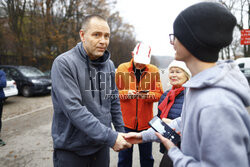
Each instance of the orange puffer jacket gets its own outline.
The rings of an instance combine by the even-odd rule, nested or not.
[[[119,94],[122,114],[125,125],[125,127],[139,131],[144,130],[149,128],[148,122],[153,118],[153,103],[158,101],[163,93],[162,86],[160,79],[159,71],[157,67],[153,65],[149,64],[146,67],[142,75],[141,74],[141,79],[139,83],[136,82],[136,77],[133,70],[133,58],[130,62],[124,63],[119,66],[116,71],[116,84],[119,90]],[[129,90],[135,90],[138,92],[141,90],[149,90],[148,96],[144,99],[137,97],[133,99],[129,99],[127,95]]]

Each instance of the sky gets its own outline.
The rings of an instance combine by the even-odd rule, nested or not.
[[[117,0],[116,10],[120,12],[120,16],[124,19],[124,22],[128,23],[134,26],[135,30],[136,39],[140,41],[144,42],[150,45],[152,49],[152,54],[162,56],[174,56],[175,52],[172,45],[169,42],[169,34],[173,33],[173,23],[178,14],[187,7],[198,2],[201,2],[201,0]]]

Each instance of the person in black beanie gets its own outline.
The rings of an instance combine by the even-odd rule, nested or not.
[[[189,52],[198,59],[204,62],[216,62],[218,59],[218,54],[220,50],[224,47],[228,46],[232,40],[232,33],[234,28],[236,24],[236,18],[224,7],[218,3],[214,3],[204,2],[205,3],[200,3],[192,6],[186,9],[179,14],[176,19],[174,23],[174,35]]]
[[[180,13],[177,17],[174,23],[174,37],[172,42],[176,51],[175,59],[185,62],[192,74],[192,78],[187,83],[183,85],[186,89],[184,104],[181,118],[172,122],[170,126],[173,128],[180,129],[182,136],[181,150],[177,147],[169,140],[163,137],[158,133],[157,135],[168,150],[168,154],[173,161],[174,166],[204,166],[208,167],[213,166],[219,167],[222,166],[233,167],[238,166],[247,167],[250,163],[250,141],[249,137],[250,131],[250,117],[246,109],[250,104],[250,90],[246,79],[234,62],[226,62],[216,63],[220,49],[227,46],[231,43],[233,31],[236,24],[236,18],[224,7],[220,3],[202,2],[189,7]],[[182,124],[182,127],[177,126]]]
[[[202,2],[191,6],[187,8],[178,15],[174,23],[174,34],[170,35],[172,43],[176,52],[175,59],[180,61],[184,61],[191,72],[192,78],[182,86],[186,88],[184,98],[184,102],[181,116],[170,123],[169,126],[181,132],[181,145],[180,149],[176,146],[168,139],[150,129],[141,133],[134,133],[128,134],[124,137],[128,142],[135,143],[157,141],[158,137],[168,151],[168,156],[172,159],[174,167],[198,167],[202,166],[211,167],[248,167],[250,164],[250,117],[246,108],[250,105],[250,89],[246,79],[239,69],[236,63],[228,61],[217,63],[219,50],[231,44],[233,31],[236,24],[236,18],[224,7],[220,3]]]

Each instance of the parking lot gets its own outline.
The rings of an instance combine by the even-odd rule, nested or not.
[[[3,123],[2,136],[3,140],[7,143],[4,147],[0,147],[0,167],[49,167],[53,166],[52,159],[53,148],[52,144],[51,131],[51,123],[53,112],[52,108],[52,104],[50,94],[45,96],[39,96],[27,98],[20,96],[9,97],[4,105],[3,114]],[[153,149],[153,153],[155,160],[155,166],[159,166],[159,163],[162,156],[159,152],[159,144],[154,142]],[[110,166],[113,167],[117,166],[118,154],[111,149],[111,161]],[[136,145],[134,148],[135,153],[133,158],[134,166],[140,166],[139,163],[138,149]]]
[[[52,158],[53,150],[51,134],[51,124],[53,112],[52,106],[51,95],[46,95],[44,96],[39,96],[31,97],[27,98],[22,96],[16,96],[8,98],[4,105],[3,114],[3,122],[2,137],[7,144],[3,147],[0,147],[0,167],[53,167]],[[158,167],[162,156],[159,152],[159,144],[154,142],[153,147],[153,154],[155,161],[154,167]],[[117,167],[118,154],[111,149],[110,167]],[[141,166],[139,164],[138,147],[135,145],[134,150],[133,163],[135,167]],[[157,107],[155,103],[154,109],[155,115]],[[250,108],[248,108],[249,114],[250,112]]]

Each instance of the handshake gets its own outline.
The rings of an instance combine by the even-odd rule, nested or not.
[[[134,144],[142,143],[142,137],[141,133],[131,132],[129,133],[118,133],[118,135],[115,143],[113,147],[113,150],[117,152],[118,152],[125,149],[130,148],[131,148],[133,143]]]

